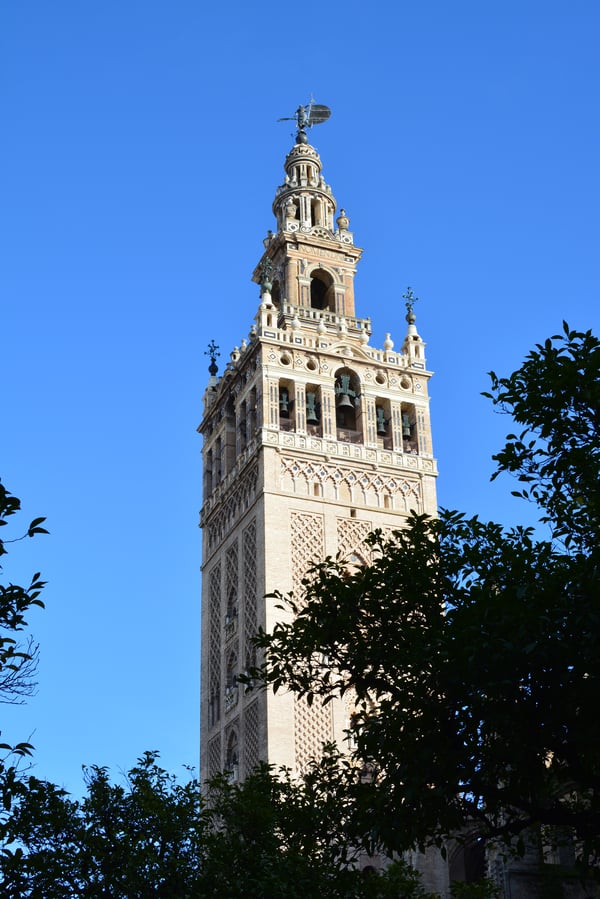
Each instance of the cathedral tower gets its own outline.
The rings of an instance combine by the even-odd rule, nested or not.
[[[388,532],[401,527],[410,511],[436,514],[435,467],[432,451],[424,344],[417,332],[410,291],[407,298],[407,333],[398,351],[388,335],[381,350],[370,346],[371,321],[355,315],[354,277],[362,251],[356,247],[345,210],[338,211],[331,187],[324,180],[319,152],[307,141],[310,109],[299,107],[297,140],[285,160],[285,177],[272,202],[277,231],[269,232],[252,279],[260,285],[260,303],[248,338],[234,348],[221,376],[217,377],[217,347],[209,347],[212,357],[202,419],[204,488],[202,513],[203,547],[201,735],[201,779],[227,768],[241,778],[260,760],[300,770],[325,741],[342,738],[349,712],[342,703],[310,708],[291,694],[244,690],[236,675],[255,663],[251,639],[259,626],[269,630],[283,614],[266,595],[276,590],[299,592],[309,564],[339,552],[357,562],[369,561],[363,538],[376,527]]]

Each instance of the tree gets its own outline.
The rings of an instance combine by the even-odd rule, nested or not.
[[[46,899],[121,897],[129,899],[151,897],[183,897],[197,895],[200,825],[200,797],[198,785],[192,780],[182,785],[156,764],[156,753],[146,753],[129,773],[125,785],[111,783],[107,769],[95,766],[83,770],[88,794],[81,801],[71,799],[65,791],[51,783],[30,776],[1,832],[4,848],[0,857],[0,884],[5,894],[17,899],[42,896]]]
[[[340,558],[316,565],[304,583],[304,596],[278,598],[296,614],[292,623],[277,625],[272,634],[260,633],[256,644],[265,654],[265,663],[250,674],[277,689],[288,688],[313,702],[348,695],[356,706],[349,733],[353,747],[345,787],[353,838],[370,849],[381,847],[389,853],[467,833],[472,838],[515,840],[534,824],[575,838],[585,859],[600,851],[600,719],[597,708],[600,685],[599,467],[600,457],[600,342],[589,332],[574,332],[564,325],[564,332],[537,346],[508,379],[491,374],[493,403],[522,427],[495,458],[499,470],[513,472],[522,484],[517,494],[537,504],[542,520],[550,527],[550,540],[537,540],[531,528],[503,526],[443,510],[437,520],[415,515],[388,541],[379,532],[368,539],[375,562],[354,571]]]
[[[418,877],[399,862],[384,873],[366,876],[357,863],[357,852],[342,843],[330,786],[336,781],[315,768],[304,784],[293,782],[285,770],[276,776],[267,765],[260,767],[240,785],[222,774],[210,782],[204,803],[198,782],[192,778],[182,784],[158,766],[156,752],[147,752],[126,776],[124,785],[111,783],[106,768],[85,768],[87,795],[78,801],[51,783],[30,778],[2,832],[4,848],[0,856],[0,889],[13,899],[42,896],[46,899],[101,899],[170,899],[202,896],[206,899],[278,899],[324,895],[338,899],[391,899],[400,895],[410,899],[436,899],[421,888]]]
[[[12,584],[0,585],[0,703],[19,703],[32,694],[36,686],[34,678],[37,667],[38,648],[31,637],[20,642],[19,638],[27,625],[26,615],[33,606],[44,607],[39,595],[44,585],[39,573],[35,573],[28,588]],[[0,789],[3,809],[8,810],[18,782],[16,766],[18,759],[30,754],[32,747],[27,743],[20,743],[14,746],[2,742],[0,748],[5,754],[0,763]],[[0,526],[7,526],[8,520],[20,510],[20,500],[8,492],[0,482]],[[45,519],[39,518],[32,521],[24,535],[10,539],[0,539],[0,558],[7,553],[6,545],[47,531],[41,526]]]

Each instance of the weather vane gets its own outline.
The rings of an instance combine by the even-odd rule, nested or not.
[[[316,124],[319,124],[327,120],[331,114],[331,110],[326,105],[315,104],[312,97],[308,105],[300,105],[292,117],[283,117],[276,121],[295,121],[297,125],[296,143],[308,143],[308,139],[306,130]]]
[[[218,367],[216,363],[216,359],[220,354],[218,345],[215,344],[214,339],[211,339],[207,349],[204,354],[209,356],[211,360],[211,363],[209,367],[209,372],[211,376],[215,376],[218,371]]]
[[[414,304],[419,301],[418,297],[414,296],[412,288],[409,285],[406,292],[401,296],[406,300],[405,304],[407,311],[407,319],[409,315],[414,318]]]

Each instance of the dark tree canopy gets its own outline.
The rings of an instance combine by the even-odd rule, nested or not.
[[[396,851],[466,832],[513,841],[531,825],[549,826],[550,832],[574,835],[584,858],[600,850],[600,661],[599,486],[600,436],[600,343],[591,333],[573,332],[565,325],[563,333],[536,347],[509,379],[492,376],[491,400],[521,427],[496,457],[498,472],[512,472],[522,483],[517,494],[537,504],[551,537],[539,540],[531,528],[511,528],[444,510],[436,520],[414,515],[390,541],[375,533],[369,540],[375,561],[372,565],[350,571],[343,559],[328,559],[309,574],[302,599],[278,597],[296,612],[295,620],[257,639],[267,661],[251,676],[322,702],[348,693],[356,706],[351,728],[352,763],[347,769],[346,793],[355,840]]]
[[[4,849],[0,855],[0,891],[13,899],[105,899],[196,899],[305,899],[321,895],[337,899],[391,899],[400,895],[410,899],[437,899],[423,890],[416,875],[399,862],[383,874],[364,875],[355,850],[344,843],[334,791],[337,774],[327,777],[315,770],[303,783],[293,782],[285,771],[276,776],[267,766],[260,767],[240,785],[222,774],[210,783],[206,800],[202,800],[200,785],[192,777],[184,784],[158,766],[156,752],[149,752],[129,771],[123,784],[112,783],[106,769],[97,767],[85,769],[87,792],[83,799],[75,800],[51,783],[30,778],[2,832]]]
[[[35,690],[38,648],[31,637],[21,637],[27,625],[26,616],[32,607],[44,607],[39,595],[44,585],[39,573],[35,573],[28,588],[11,583],[0,585],[0,703],[20,703]],[[17,786],[16,764],[19,758],[30,754],[31,746],[25,742],[13,746],[0,742],[0,752],[5,752],[0,764],[0,791],[3,809],[9,810],[12,796]],[[10,523],[9,519],[21,509],[20,499],[10,494],[0,482],[0,527],[5,527]],[[41,526],[45,519],[39,518],[31,522],[25,533],[15,537],[7,537],[3,531],[0,540],[0,558],[8,553],[7,546],[28,537],[48,532]]]

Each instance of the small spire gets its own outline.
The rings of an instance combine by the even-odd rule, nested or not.
[[[402,296],[405,300],[405,304],[407,311],[406,320],[410,325],[414,325],[417,316],[414,313],[414,304],[419,301],[419,298],[414,295],[411,287],[409,285],[406,292]]]
[[[211,363],[208,370],[211,377],[215,377],[218,371],[218,366],[216,363],[216,359],[220,354],[218,345],[215,344],[214,339],[211,339],[207,349],[204,354],[210,356]]]

